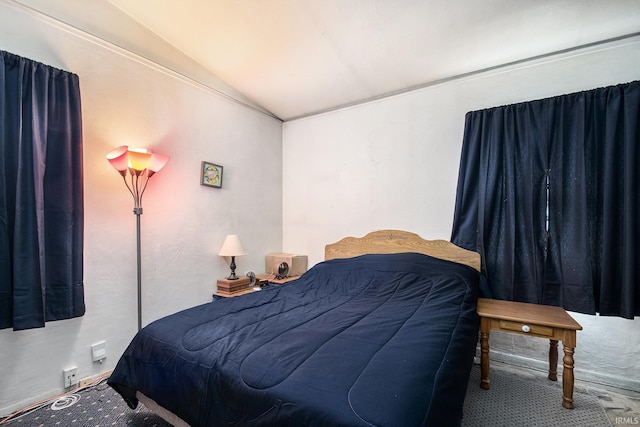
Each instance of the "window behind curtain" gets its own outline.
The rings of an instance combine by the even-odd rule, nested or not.
[[[4,51],[0,51],[0,316],[0,328],[19,330],[44,326],[45,322],[82,316],[85,312],[83,278],[83,183],[81,107],[78,76]]]
[[[573,311],[634,318],[640,311],[640,81],[529,102],[467,113],[459,175],[452,241],[463,247],[480,252],[494,298],[560,306]]]

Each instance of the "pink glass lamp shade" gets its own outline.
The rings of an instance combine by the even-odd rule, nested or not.
[[[120,146],[107,154],[107,159],[116,170],[123,175],[130,169],[134,170],[136,174],[141,174],[146,168],[149,172],[149,176],[161,170],[166,164],[171,157],[158,153],[154,153],[150,150],[133,148],[131,149],[127,146]]]
[[[130,148],[127,146],[120,146],[108,153],[106,157],[110,163],[120,174],[134,199],[134,214],[142,213],[141,199],[149,179],[151,177],[165,166],[171,157],[158,153],[154,153],[149,149]],[[128,175],[130,179],[130,183],[126,181]]]
[[[110,163],[120,174],[124,176],[129,166],[128,155],[128,146],[120,146],[107,154],[106,158]]]
[[[147,169],[149,170],[149,178],[154,174],[162,169],[166,164],[170,158],[169,156],[157,153],[151,153],[151,157],[147,165]]]

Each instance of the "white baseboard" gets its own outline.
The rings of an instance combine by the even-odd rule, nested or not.
[[[20,411],[33,405],[51,403],[56,399],[60,397],[77,391],[84,388],[89,387],[109,377],[112,371],[110,370],[99,374],[97,374],[80,380],[77,388],[70,388],[61,392],[59,389],[47,392],[31,397],[27,400],[16,403],[0,409],[0,418],[6,417],[17,411]]]
[[[578,380],[582,380],[610,387],[629,390],[636,392],[640,392],[640,379],[627,377],[619,377],[592,371],[580,369],[578,360],[574,367],[574,377]],[[507,364],[548,372],[548,360],[542,360],[530,358],[497,350],[490,350],[490,359]],[[560,346],[558,353],[559,353],[558,377],[562,375],[562,350]],[[479,347],[476,354],[480,354]],[[477,357],[477,363],[479,363],[479,357]]]

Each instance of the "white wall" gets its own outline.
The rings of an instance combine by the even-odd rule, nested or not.
[[[640,79],[640,37],[528,62],[439,84],[411,92],[342,110],[285,123],[283,137],[284,170],[283,175],[283,245],[285,251],[309,255],[310,266],[322,260],[324,245],[346,236],[361,236],[376,229],[389,228],[413,231],[425,238],[450,239],[465,113],[469,111],[536,99]],[[640,355],[640,319],[633,321],[616,318],[575,315],[585,330],[578,333],[578,346],[576,350],[576,376],[640,390],[640,379],[627,374]],[[547,343],[542,339],[522,342],[512,335],[493,334],[494,357],[536,367],[539,360],[546,361]]]
[[[142,239],[143,324],[179,310],[211,301],[216,279],[228,275],[228,262],[216,255],[227,233],[239,233],[248,255],[237,258],[238,272],[264,270],[264,253],[282,250],[282,227],[281,122],[231,101],[131,54],[12,4],[0,2],[0,49],[76,73],[80,78],[83,114],[85,206],[85,281],[86,315],[81,318],[47,323],[45,328],[17,332],[0,330],[0,417],[33,401],[60,393],[63,388],[62,369],[77,365],[79,378],[90,377],[112,369],[137,329],[135,234],[135,217],[132,212],[133,202],[120,177],[105,159],[106,152],[120,145],[147,147],[172,157],[167,166],[151,179],[143,199]],[[215,189],[199,185],[199,169],[202,159],[224,165],[223,189]],[[90,345],[106,339],[108,356],[103,365],[91,361]]]

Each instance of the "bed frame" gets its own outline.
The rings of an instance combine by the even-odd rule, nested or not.
[[[461,248],[445,240],[425,240],[415,233],[398,230],[381,230],[372,232],[361,238],[347,237],[337,242],[325,246],[325,260],[340,258],[348,258],[366,254],[383,254],[407,252],[413,252],[425,254],[433,257],[467,265],[480,271],[480,257],[478,253]]]
[[[434,257],[466,265],[480,271],[480,257],[478,253],[461,248],[445,240],[426,240],[414,233],[398,230],[381,230],[368,233],[366,236],[358,238],[354,237],[346,237],[337,242],[325,246],[325,260],[340,258],[349,258],[366,254],[383,254],[409,252],[421,253]],[[154,401],[139,391],[135,394],[142,404],[168,422],[177,427],[189,427],[189,425],[174,414],[160,406]]]

